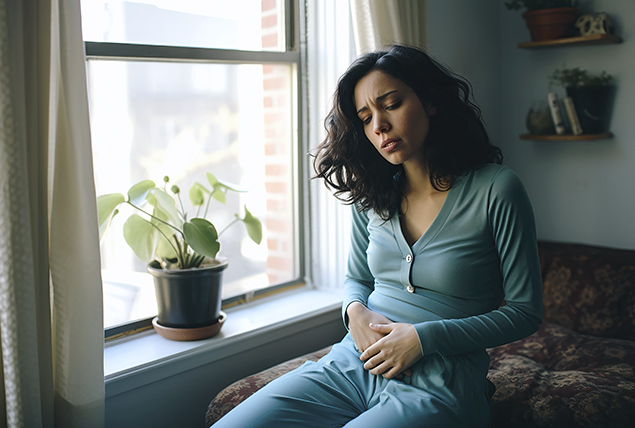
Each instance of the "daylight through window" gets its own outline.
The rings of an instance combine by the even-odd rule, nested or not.
[[[294,280],[299,277],[296,217],[297,196],[294,143],[297,139],[297,103],[296,88],[299,53],[287,49],[289,12],[282,0],[201,1],[185,0],[138,0],[134,1],[82,0],[84,38],[87,44],[89,98],[96,191],[98,195],[116,192],[125,193],[132,184],[148,178],[160,184],[165,175],[186,192],[195,181],[204,183],[206,171],[247,189],[246,193],[229,194],[226,205],[212,202],[209,218],[221,229],[245,206],[262,221],[264,228],[263,244],[255,245],[242,227],[232,227],[222,234],[220,254],[231,262],[224,274],[223,298],[229,298]],[[156,315],[152,278],[124,241],[121,229],[126,216],[115,216],[110,230],[101,244],[106,328]]]

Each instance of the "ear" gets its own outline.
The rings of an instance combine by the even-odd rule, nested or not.
[[[432,103],[428,103],[425,109],[428,116],[434,116],[436,113],[436,108]]]

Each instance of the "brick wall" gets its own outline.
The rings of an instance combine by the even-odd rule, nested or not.
[[[268,258],[267,263],[267,274],[271,284],[292,279],[294,271],[293,236],[292,210],[291,147],[292,136],[291,111],[291,96],[289,92],[291,76],[287,67],[272,65],[263,65],[264,112],[265,152],[265,184],[267,199],[264,223],[267,233]],[[262,49],[276,49],[278,45],[279,31],[279,20],[278,3],[284,0],[262,0]]]

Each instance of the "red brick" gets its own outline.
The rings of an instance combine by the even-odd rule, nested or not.
[[[262,4],[261,2],[263,12],[276,8],[276,0],[262,0]]]
[[[277,154],[278,152],[278,144],[272,143],[267,143],[264,148],[265,156],[272,156]]]
[[[277,14],[270,14],[272,15],[263,16],[262,19],[262,28],[265,29],[275,27],[277,26]]]
[[[287,187],[288,187],[286,183],[276,182],[268,182],[266,183],[265,184],[265,188],[267,193],[280,194],[286,194],[287,192]]]
[[[270,34],[268,35],[263,35],[261,39],[263,48],[272,47],[277,47],[278,45],[278,35],[276,34]]]
[[[264,115],[264,119],[265,125],[273,124],[275,125],[282,121],[283,117],[284,118],[282,114],[278,113],[273,113],[270,111],[266,111]]]
[[[265,166],[265,174],[267,177],[274,176],[286,176],[288,173],[288,169],[287,165],[281,164],[270,164]]]
[[[274,251],[278,250],[279,246],[279,241],[276,239],[268,239],[267,242],[267,247],[270,251]]]
[[[267,269],[278,269],[287,272],[291,271],[293,268],[293,262],[292,258],[280,257],[268,257],[267,262]]]
[[[267,231],[270,232],[288,232],[289,229],[291,225],[290,225],[288,221],[286,221],[275,219],[267,218],[265,221]]]
[[[263,79],[263,89],[266,91],[276,90],[283,89],[286,87],[286,79],[285,79],[281,77],[276,77],[278,78],[267,78]]]

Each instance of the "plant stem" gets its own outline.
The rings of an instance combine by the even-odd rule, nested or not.
[[[179,229],[165,221],[149,213],[137,206],[128,201],[125,202],[129,204],[129,205],[147,215],[153,219],[154,219],[173,229],[183,236],[185,239],[184,235]]]
[[[212,196],[212,195],[215,190],[216,189],[212,188],[212,191],[209,196],[205,209],[204,213],[203,218],[206,218],[207,216],[209,206],[211,202]]]
[[[178,252],[176,248],[172,244],[167,236],[158,226],[152,223],[150,223],[151,225],[155,227],[160,234],[165,238],[168,243],[177,254],[178,254]],[[176,235],[173,235],[176,241]]]
[[[235,223],[239,221],[241,219],[237,216],[239,215],[235,215],[235,218],[218,233],[218,236],[223,235],[221,234]]]
[[[184,222],[187,221],[187,215],[184,208],[181,197],[180,198],[180,193],[178,193],[177,196],[179,203],[181,207],[181,215],[183,219]]]
[[[177,257],[177,265],[182,269],[184,265],[183,254],[183,252],[179,241],[176,235],[173,235],[174,240],[176,244],[176,248],[175,250]]]

